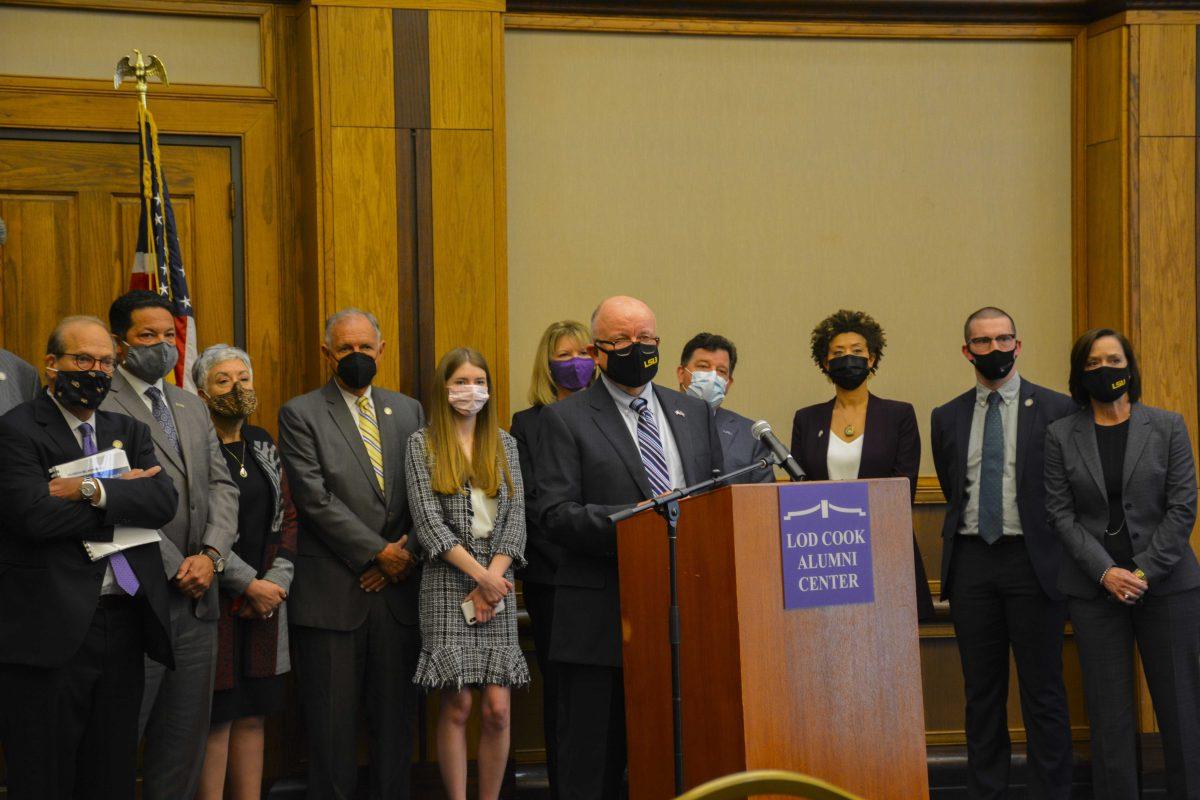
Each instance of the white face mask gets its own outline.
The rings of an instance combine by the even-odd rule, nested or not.
[[[694,371],[684,369],[691,375],[691,381],[685,393],[706,401],[714,409],[720,406],[725,397],[728,380],[714,371]]]
[[[448,387],[448,394],[449,404],[457,411],[465,416],[475,416],[489,400],[489,393],[486,386],[474,385],[460,385]]]

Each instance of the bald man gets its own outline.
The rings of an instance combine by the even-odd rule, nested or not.
[[[624,701],[616,530],[607,515],[675,489],[705,480],[723,468],[722,449],[713,418],[705,401],[652,384],[659,365],[659,340],[654,312],[641,300],[620,296],[607,299],[594,312],[591,323],[593,340],[588,349],[603,374],[590,388],[545,407],[537,452],[541,526],[565,553],[556,575],[556,592],[550,656],[559,674],[558,781],[562,800],[613,800],[624,795],[622,784],[626,761]]]
[[[125,415],[96,409],[108,392],[115,363],[114,344],[105,325],[93,317],[68,317],[50,335],[43,364],[49,388],[0,418],[0,541],[0,728],[6,733],[7,796],[15,799],[84,797],[111,800],[133,798],[135,791],[139,707],[143,691],[144,656],[173,667],[167,588],[156,543],[146,544],[92,561],[84,542],[112,542],[115,525],[160,529],[174,514],[178,492],[156,460],[149,427]],[[113,448],[124,450],[132,469],[120,477],[49,478],[50,468]]]

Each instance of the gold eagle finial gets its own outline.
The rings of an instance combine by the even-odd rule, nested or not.
[[[122,82],[127,78],[135,79],[142,106],[146,105],[147,88],[148,80],[156,76],[163,85],[169,87],[169,82],[165,65],[157,56],[150,54],[145,62],[140,51],[134,48],[134,59],[131,63],[130,56],[125,56],[117,63],[114,75],[114,88],[119,89]]]

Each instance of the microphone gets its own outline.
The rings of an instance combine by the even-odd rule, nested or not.
[[[755,438],[765,443],[772,452],[776,463],[780,465],[793,481],[803,480],[805,476],[804,472],[788,450],[774,434],[769,422],[765,420],[759,420],[752,425],[752,433]]]

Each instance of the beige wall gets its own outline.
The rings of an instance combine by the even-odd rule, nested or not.
[[[1025,347],[1021,372],[1036,381],[1063,389],[1071,334],[1071,241],[1070,192],[1071,48],[1068,42],[929,41],[756,38],[511,31],[506,34],[510,328],[513,410],[523,407],[535,342],[549,320],[586,317],[601,297],[619,292],[642,296],[657,310],[665,357],[658,381],[671,386],[680,348],[691,335],[706,328],[734,339],[741,359],[727,405],[748,417],[769,419],[786,442],[795,408],[829,398],[833,391],[808,358],[809,333],[818,319],[842,306],[867,310],[886,327],[889,343],[873,392],[915,403],[925,445],[921,474],[933,474],[928,445],[929,410],[972,385],[972,373],[959,352],[963,316],[983,304],[998,304],[1015,315]]]
[[[106,79],[112,76],[116,62],[137,47],[144,55],[155,54],[163,59],[172,83],[261,87],[259,26],[256,19],[223,18],[56,8],[40,8],[0,5],[0,74],[19,76]]]

